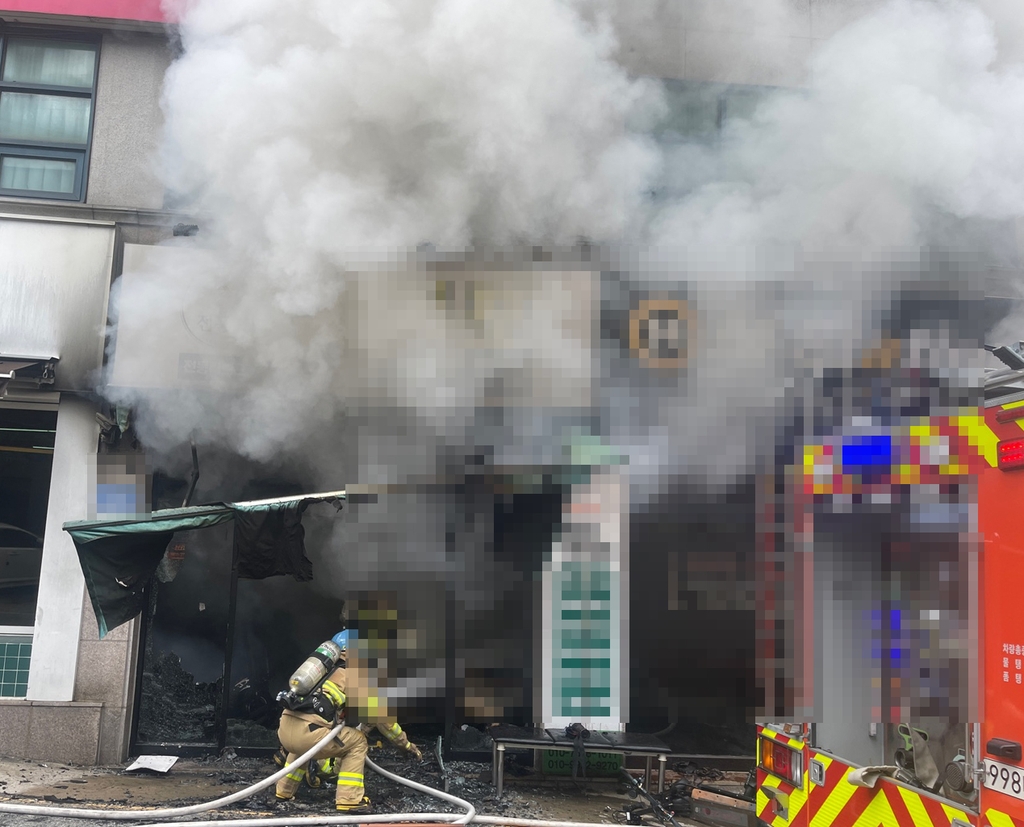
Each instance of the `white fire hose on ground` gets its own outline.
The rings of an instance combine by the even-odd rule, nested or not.
[[[475,808],[471,803],[455,796],[386,771],[367,758],[366,763],[380,775],[417,791],[436,797],[465,809],[466,813],[410,813],[334,816],[298,816],[228,819],[221,820],[242,827],[274,827],[307,823],[314,824],[365,824],[401,822],[506,825],[510,827],[596,827],[593,823],[520,819],[477,815]],[[300,766],[313,759],[322,747],[339,734],[344,725],[339,725],[322,740],[290,765],[247,788],[207,803],[181,807],[146,810],[110,810],[17,804],[0,801],[0,812],[27,815],[53,816],[115,821],[154,821],[158,819],[172,819],[206,812],[240,801],[274,784],[296,764]],[[147,827],[205,827],[213,822],[207,820],[192,822],[165,822]]]

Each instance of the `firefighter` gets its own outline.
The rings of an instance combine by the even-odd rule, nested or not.
[[[364,793],[364,765],[368,747],[366,734],[374,728],[364,724],[359,727],[345,726],[334,740],[321,751],[310,765],[298,768],[279,780],[276,787],[277,800],[291,800],[304,779],[312,786],[320,786],[320,777],[337,769],[336,808],[345,813],[362,813],[370,811],[370,802]],[[349,630],[337,634],[333,639],[342,652],[338,665],[309,698],[308,708],[283,710],[278,733],[283,750],[287,750],[286,765],[292,765],[296,759],[326,737],[333,728],[344,721],[348,703],[347,690],[354,682],[347,669]],[[376,723],[376,728],[394,746],[421,761],[422,754],[393,719],[386,718]],[[376,699],[365,699],[367,708],[374,706]]]

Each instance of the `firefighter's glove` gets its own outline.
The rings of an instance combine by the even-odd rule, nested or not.
[[[399,724],[396,722],[386,729],[381,726],[381,730],[396,748],[403,750],[408,755],[414,755],[418,760],[422,760],[422,754],[418,748],[409,740],[407,735],[401,728]]]

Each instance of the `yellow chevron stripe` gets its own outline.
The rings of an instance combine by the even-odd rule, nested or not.
[[[911,791],[901,787],[896,787],[906,806],[915,826],[916,827],[939,827],[933,824],[920,796]]]
[[[807,769],[805,766],[801,788],[794,788],[786,797],[788,801],[787,814],[789,819],[785,819],[780,816],[775,816],[769,821],[770,827],[788,827],[797,817],[808,803],[809,797],[809,783]],[[783,781],[771,774],[767,774],[764,782],[757,791],[755,799],[755,812],[761,814],[771,803],[771,799],[761,790],[764,788],[779,789]],[[804,741],[790,738],[786,735],[764,728],[760,734],[775,741],[781,745],[788,746],[804,755]],[[758,759],[760,762],[760,740],[758,746]],[[770,808],[766,816],[772,812]]]
[[[954,417],[953,421],[958,430],[973,446],[977,447],[981,455],[991,467],[996,467],[998,463],[997,456],[997,447],[999,440],[985,421],[983,417],[975,414]],[[1024,421],[1019,421],[1023,427]]]
[[[854,823],[852,827],[896,827],[900,827],[888,799],[885,794],[880,788],[876,788],[875,794]],[[925,827],[924,824],[918,827]],[[851,787],[854,785],[846,784]]]
[[[760,814],[765,807],[771,805],[771,799],[764,793],[761,790],[766,787],[768,788],[777,789],[781,783],[781,779],[768,774],[764,782],[758,790],[757,807],[756,813]],[[779,820],[777,816],[773,819],[772,823],[774,826],[774,821]]]
[[[1014,827],[1013,819],[1009,815],[995,810],[990,809],[985,811],[985,815],[992,827]]]
[[[808,795],[806,791],[802,789],[794,789],[790,796],[790,805],[788,814],[789,818],[787,822],[783,820],[783,824],[794,822],[802,810],[806,806],[808,799]],[[807,782],[805,773],[804,778],[804,786]],[[780,827],[780,825],[775,825],[775,827]],[[782,819],[776,819],[777,822]]]
[[[951,824],[954,819],[960,819],[969,822],[969,816],[965,810],[940,802],[941,805]]]
[[[846,782],[845,777],[834,787],[811,820],[808,827],[826,827],[833,822],[839,813],[852,797],[858,788]]]
[[[770,774],[768,774],[765,779],[765,783],[761,787],[778,788],[781,783],[781,779]]]

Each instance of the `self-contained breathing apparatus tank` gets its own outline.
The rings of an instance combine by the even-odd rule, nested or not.
[[[323,642],[300,666],[291,677],[289,681],[290,690],[299,695],[305,695],[312,691],[334,668],[341,655],[341,649],[331,640]]]
[[[289,689],[280,693],[277,697],[278,702],[286,708],[294,709],[304,701],[305,697],[312,693],[335,668],[340,660],[346,656],[349,631],[344,630],[329,640],[323,642],[316,649],[299,667],[289,679]]]

